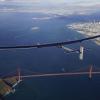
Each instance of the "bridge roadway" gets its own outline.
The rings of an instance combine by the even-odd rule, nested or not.
[[[77,72],[70,72],[56,73],[45,73],[37,74],[23,75],[19,74],[22,76],[12,76],[15,77],[20,77],[21,79],[28,78],[32,78],[45,77],[54,77],[67,76],[79,76],[88,75],[90,79],[91,78],[92,78],[93,75],[100,75],[100,71],[94,71],[93,72],[92,67],[88,70],[90,71]]]

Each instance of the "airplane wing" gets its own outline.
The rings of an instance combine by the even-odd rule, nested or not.
[[[0,47],[0,50],[13,49],[21,49],[34,48],[40,48],[49,47],[53,47],[58,46],[59,47],[60,46],[67,45],[71,44],[80,43],[84,41],[93,39],[98,38],[100,37],[100,35],[96,35],[98,36],[88,37],[90,38],[85,38],[77,40],[68,41],[62,42],[51,43],[39,44],[39,43],[35,45],[28,45],[16,46],[4,47]]]

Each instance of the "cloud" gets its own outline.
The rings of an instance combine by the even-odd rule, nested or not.
[[[75,14],[88,14],[92,13],[97,10],[97,12],[100,8],[100,0],[0,0],[0,2],[4,2],[6,4],[3,6],[7,8],[5,9],[1,8],[0,11],[1,13],[1,11],[5,11],[9,12],[7,11],[18,12],[34,12],[38,13],[51,14],[66,15],[64,16]],[[46,20],[51,19],[50,17],[47,17],[43,18],[33,18],[33,20]],[[10,5],[9,7],[5,5],[9,4]]]
[[[40,3],[42,1],[40,0],[0,0],[0,2],[4,2],[7,3],[5,2],[10,3],[15,3],[13,2],[18,3]]]
[[[35,17],[31,19],[35,20],[48,20],[52,18],[53,17]]]
[[[41,29],[38,27],[32,27],[31,30],[34,31]]]
[[[0,2],[4,2],[6,0],[0,0]]]
[[[0,0],[0,2],[10,2],[23,3],[34,3],[42,5],[49,5],[47,6],[52,5],[58,5],[63,4],[76,5],[85,5],[83,6],[94,5],[100,3],[100,0]]]

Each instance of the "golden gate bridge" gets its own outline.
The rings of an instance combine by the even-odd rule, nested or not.
[[[7,75],[7,78],[16,78],[19,80],[17,81],[22,81],[23,79],[30,78],[36,78],[43,77],[41,78],[46,77],[58,77],[63,76],[61,77],[66,76],[75,76],[73,77],[78,76],[76,77],[80,76],[89,75],[87,76],[91,79],[93,75],[100,75],[100,68],[98,67],[99,68],[95,67],[93,67],[92,65],[88,68],[80,69],[75,71],[63,72],[58,72],[60,73],[54,72],[56,73],[52,72],[54,73],[45,73],[41,72],[43,73],[38,72],[34,72],[27,70],[25,71],[32,73],[30,74],[23,75],[23,73],[20,73],[23,71],[19,68],[18,68],[15,74],[17,75],[9,75],[11,74]]]
[[[100,68],[93,68],[92,64],[88,69],[82,69],[84,70],[81,69],[77,71],[63,72],[56,73],[58,72],[54,73],[43,73],[33,72],[33,74],[23,75],[21,75],[21,71],[19,68],[17,71],[18,75],[17,76],[13,76],[13,77],[17,77],[21,80],[25,79],[26,78],[32,78],[45,77],[53,77],[66,76],[75,76],[88,75],[89,78],[91,79],[93,75],[99,75],[100,73]],[[35,74],[34,75],[34,73],[35,73]]]

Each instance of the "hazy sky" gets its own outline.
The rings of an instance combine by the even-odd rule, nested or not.
[[[97,2],[100,3],[100,0],[0,0],[0,2],[9,1],[24,2],[22,1],[27,2],[46,2],[59,3],[68,2],[66,3],[70,2],[68,3],[73,2],[84,2],[93,3]]]
[[[6,9],[10,9],[8,8],[7,7],[9,7],[5,5],[20,5],[21,7],[25,6],[27,9],[27,7],[30,8],[28,7],[32,8],[31,7],[35,9],[41,10],[45,10],[43,9],[48,10],[49,8],[49,12],[50,10],[54,10],[55,13],[55,9],[57,13],[58,12],[61,13],[66,11],[73,12],[75,11],[75,13],[79,11],[82,13],[86,12],[88,11],[89,13],[91,9],[91,11],[98,10],[99,10],[100,4],[100,0],[0,0],[0,4],[2,5],[3,3],[5,8],[6,7]],[[51,11],[52,13],[54,11]],[[51,9],[52,8],[54,9]]]
[[[23,3],[27,3],[25,4],[29,3],[40,4],[54,4],[52,5],[62,4],[66,3],[67,4],[80,5],[78,4],[83,5],[87,5],[85,6],[89,5],[93,5],[100,4],[100,0],[0,0],[0,3],[12,2]]]

